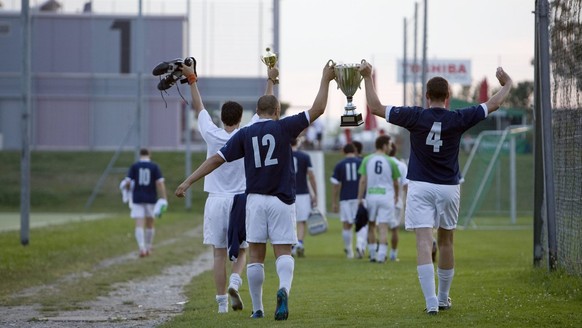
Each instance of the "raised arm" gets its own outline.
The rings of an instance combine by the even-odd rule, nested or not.
[[[277,78],[279,74],[278,68],[274,67],[269,69],[268,70],[268,76],[266,89],[265,91],[265,95],[274,95],[274,85],[278,82]]]
[[[224,163],[226,162],[219,154],[215,154],[204,161],[191,175],[178,186],[175,192],[176,196],[181,198],[185,196],[186,190],[195,182],[199,180],[213,171]]]
[[[365,61],[360,65],[360,72],[363,77],[365,85],[366,98],[368,106],[373,114],[380,117],[385,118],[385,105],[382,105],[379,99],[375,89],[374,82],[372,78],[372,65]]]
[[[496,72],[496,76],[502,88],[487,101],[486,104],[489,113],[496,111],[507,97],[512,86],[513,81],[509,75],[504,71],[502,67],[498,67]]]
[[[320,116],[324,113],[327,104],[329,89],[329,85],[330,81],[334,79],[335,75],[334,68],[327,63],[323,69],[322,76],[318,93],[311,108],[308,111],[311,124]]]
[[[192,101],[192,106],[195,112],[195,118],[198,118],[199,113],[205,108],[202,101],[201,96],[197,87],[197,75],[195,71],[196,65],[196,61],[192,58],[193,62],[191,66],[183,65],[181,67],[183,75],[187,78],[190,86]]]
[[[310,184],[311,188],[313,192],[313,195],[311,195],[311,199],[312,207],[313,208],[317,207],[317,186],[314,172],[312,171],[314,170],[308,170],[307,174],[308,176],[308,180]]]

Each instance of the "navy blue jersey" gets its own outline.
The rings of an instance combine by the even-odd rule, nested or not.
[[[347,157],[341,161],[335,166],[332,177],[332,182],[336,184],[341,182],[340,193],[340,201],[346,200],[357,199],[358,193],[360,174],[357,172],[362,162],[362,159],[358,157]]]
[[[436,108],[424,109],[420,107],[393,107],[388,109],[386,115],[388,122],[406,128],[410,133],[411,150],[407,178],[411,180],[428,182],[437,184],[454,185],[459,184],[460,173],[458,159],[461,137],[464,132],[488,116],[485,104],[458,110],[449,110],[442,108]]]
[[[296,194],[309,194],[309,190],[307,182],[308,181],[307,176],[309,169],[312,169],[312,165],[310,157],[307,153],[300,151],[293,151],[294,168],[296,175]]]
[[[244,157],[246,184],[246,193],[251,193],[275,196],[288,205],[295,203],[296,183],[291,144],[291,140],[296,138],[310,124],[307,112],[303,112],[280,120],[261,119],[250,126],[240,129],[218,152],[228,163]]]
[[[134,181],[134,185],[132,197],[133,199],[133,203],[140,203],[155,204],[157,200],[157,196],[156,183],[158,180],[163,178],[162,173],[159,167],[155,162],[140,160],[131,166],[128,172],[127,177]]]

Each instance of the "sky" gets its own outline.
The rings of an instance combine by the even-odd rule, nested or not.
[[[423,1],[405,0],[280,0],[280,49],[273,49],[280,57],[280,76],[279,95],[281,101],[290,103],[294,112],[310,107],[318,90],[322,68],[329,59],[345,63],[359,63],[362,58],[372,63],[376,70],[376,89],[383,104],[401,105],[403,101],[403,85],[396,82],[396,63],[403,55],[403,30],[404,18],[408,19],[408,54],[411,59],[413,50],[414,8],[418,1],[419,14],[417,51],[420,62],[422,54]],[[516,82],[533,79],[534,70],[531,64],[534,54],[534,0],[428,0],[427,55],[428,59],[471,59],[473,85],[485,77],[492,88],[499,86],[494,76],[496,68],[501,65]],[[211,76],[231,76],[266,75],[266,70],[259,58],[266,46],[272,46],[273,31],[272,16],[272,0],[191,0],[190,5],[190,55],[195,55],[201,64],[202,71]],[[142,0],[144,14],[187,14],[186,0]],[[345,97],[332,80],[325,120],[329,126],[334,126],[343,112]],[[136,12],[138,0],[93,0],[94,11],[98,13],[119,13]],[[80,12],[85,0],[61,0],[64,12]],[[360,112],[365,111],[365,90],[361,89],[354,96],[354,103]],[[6,9],[19,9],[21,0],[2,0]],[[38,5],[45,1],[30,0],[31,5]]]

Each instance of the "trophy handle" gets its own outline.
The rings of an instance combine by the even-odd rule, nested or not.
[[[361,82],[363,79],[362,75],[361,77],[360,75],[360,82],[359,80],[360,84],[358,86],[359,89],[361,89]],[[361,64],[367,64],[367,61],[364,59],[362,59],[361,62]]]
[[[335,66],[337,64],[331,59],[329,59],[327,63],[328,66],[331,67]]]

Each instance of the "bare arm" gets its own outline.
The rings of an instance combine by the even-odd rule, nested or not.
[[[488,109],[488,113],[491,113],[495,111],[500,107],[503,102],[507,97],[512,86],[513,81],[509,75],[501,67],[497,67],[496,76],[500,83],[502,88],[485,103]]]
[[[311,188],[313,192],[313,196],[312,194],[311,197],[312,206],[314,209],[317,205],[317,187],[316,183],[315,176],[312,170],[308,170],[308,178]]]
[[[273,66],[273,68],[268,69],[268,75],[267,84],[265,92],[265,95],[274,95],[274,91],[273,91],[275,83],[276,80],[277,82],[277,77],[279,76],[279,72],[277,68]]]
[[[358,203],[361,204],[363,200],[363,197],[367,187],[367,176],[365,175],[361,175],[359,183],[358,194]]]
[[[341,188],[341,184],[335,184],[333,185],[332,194],[332,212],[337,213],[339,209],[338,203],[340,188]]]
[[[322,76],[318,93],[315,99],[311,109],[308,110],[309,117],[310,119],[310,123],[314,122],[316,119],[324,113],[327,103],[328,96],[329,86],[330,81],[334,79],[335,75],[334,68],[326,63],[326,64],[323,70]]]
[[[192,106],[195,112],[195,117],[198,118],[199,113],[205,108],[202,101],[201,96],[197,87],[197,78],[194,72],[194,69],[190,66],[182,65],[182,72],[184,76],[193,81],[190,85],[191,94],[192,100]],[[193,76],[196,78],[191,78]]]
[[[226,162],[219,154],[215,154],[204,161],[190,176],[179,185],[175,192],[175,195],[180,198],[185,196],[186,190],[195,182],[199,180],[213,171],[224,163]]]
[[[399,186],[398,179],[394,179],[393,181],[394,193],[394,203],[396,204],[398,202],[399,196]]]
[[[374,83],[372,77],[372,66],[367,62],[363,62],[360,66],[360,72],[364,79],[365,86],[366,98],[368,106],[373,114],[380,117],[385,118],[385,110],[386,106],[381,104],[375,89]]]
[[[160,198],[167,199],[167,195],[164,181],[163,180],[159,180],[156,182],[158,197]]]

